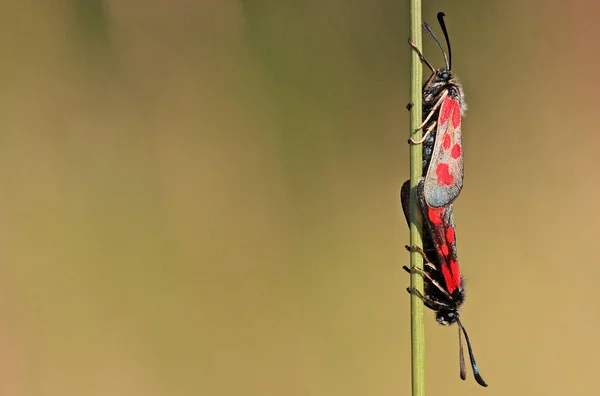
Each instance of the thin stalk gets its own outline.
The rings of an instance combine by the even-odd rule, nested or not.
[[[412,396],[425,396],[424,319],[424,302],[414,294],[411,294],[411,351],[412,383]],[[416,187],[422,175],[422,146],[410,144],[410,175],[411,183],[410,206],[410,246],[422,246],[421,234],[422,226],[422,220],[416,193]],[[410,136],[417,140],[421,139],[422,131],[414,132],[422,122],[422,63],[417,53],[411,49],[411,72],[410,101],[413,105],[410,114]],[[420,50],[422,46],[422,15],[421,0],[409,0],[410,31],[409,38]],[[411,286],[423,294],[424,282],[421,275],[413,271],[411,277]],[[418,252],[412,252],[411,257],[411,267],[423,268],[423,258]]]

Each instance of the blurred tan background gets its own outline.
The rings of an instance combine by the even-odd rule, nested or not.
[[[407,395],[410,391],[409,296],[405,293],[408,232],[398,199],[399,186],[408,176],[408,22],[406,1],[292,1],[66,0],[0,3],[0,395]],[[472,2],[426,1],[423,18],[436,27],[435,13],[445,10],[454,52],[454,71],[464,84],[469,111],[463,123],[467,183],[455,207],[462,270],[468,281],[468,299],[462,311],[488,390],[458,378],[457,329],[439,327],[427,311],[427,391],[433,395],[533,395],[596,394],[600,327],[598,254],[590,253],[600,237],[597,78],[600,61],[597,1]],[[425,52],[438,66],[443,63],[436,45],[425,37]]]

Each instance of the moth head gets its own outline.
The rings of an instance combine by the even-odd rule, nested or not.
[[[448,69],[443,68],[436,71],[436,77],[440,80],[444,81],[448,81],[452,79],[452,71]]]
[[[454,323],[459,319],[459,315],[457,311],[456,310],[446,309],[442,309],[438,311],[437,312],[436,317],[436,321],[440,324],[445,326],[450,325]]]

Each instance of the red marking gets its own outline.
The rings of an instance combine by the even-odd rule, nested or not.
[[[452,123],[455,128],[461,127],[460,126],[461,122],[461,118],[460,105],[457,101],[455,101],[456,105],[456,107],[452,115]]]
[[[446,98],[442,104],[440,111],[439,120],[439,121],[438,125],[443,126],[451,116],[453,107],[454,107],[452,103],[453,99],[446,97]]]
[[[461,147],[459,144],[455,144],[452,148],[451,153],[452,158],[456,159],[459,158],[459,157],[461,153]]]
[[[439,125],[443,126],[452,115],[452,123],[455,128],[459,127],[461,122],[460,106],[459,102],[451,98],[447,97],[444,101],[441,108],[439,118]]]
[[[451,138],[449,134],[447,133],[445,133],[443,137],[442,146],[445,150],[448,150],[450,148],[451,144]]]
[[[446,238],[447,242],[451,244],[455,243],[455,232],[453,227],[451,227],[447,229],[446,234]]]
[[[435,209],[430,207],[429,209],[428,207],[428,216],[430,221],[434,224],[438,225],[442,223],[442,214],[443,208],[441,209]]]
[[[442,265],[442,271],[444,278],[445,283],[449,293],[451,294],[457,287],[450,269],[449,269],[447,265]]]
[[[449,172],[449,165],[445,163],[441,163],[437,165],[436,170],[436,175],[438,179],[438,184],[441,185],[452,185],[454,182],[454,178]]]
[[[456,287],[460,286],[461,281],[459,265],[457,261],[452,260],[450,263],[450,269],[452,273],[454,282],[454,284]]]
[[[443,256],[447,256],[449,254],[449,250],[447,245],[445,244],[441,246],[440,251],[441,252]]]

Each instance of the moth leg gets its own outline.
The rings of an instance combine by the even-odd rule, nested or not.
[[[440,107],[442,103],[448,94],[448,90],[446,88],[442,94],[429,113],[426,118],[421,125],[415,131],[421,130],[429,121],[433,115],[436,110]]]
[[[427,138],[435,128],[437,125],[437,121],[435,121],[427,130],[420,140],[417,141],[412,138],[413,137],[409,138],[409,143],[414,144],[422,144]]]
[[[426,253],[421,248],[417,246],[413,246],[413,250],[407,244],[403,247],[410,252],[414,250],[422,256],[423,256],[423,266],[435,272],[435,267],[427,257]],[[425,270],[425,268],[421,269],[422,268],[412,267],[412,269],[416,271],[425,277],[433,282],[435,282],[429,275]],[[405,264],[402,268],[410,274],[410,270]]]
[[[436,269],[434,265],[429,261],[424,252],[420,247],[416,246],[412,247],[423,256],[424,260],[424,267],[426,267],[430,270],[434,270]],[[425,268],[422,269],[417,267],[412,267],[412,269],[428,279],[433,282],[435,282],[430,276],[427,272]],[[403,266],[403,269],[409,273],[411,273],[411,271],[407,266]],[[405,249],[409,251],[410,252],[412,252],[412,249],[407,245],[405,245]]]
[[[435,311],[446,308],[447,309],[451,309],[452,307],[451,305],[440,302],[423,295],[420,291],[413,287],[411,287],[407,288],[407,290],[410,294],[414,294],[415,295],[422,300],[427,307]]]
[[[433,285],[439,290],[446,296],[450,299],[452,299],[452,297],[441,285],[422,269],[416,267],[412,267],[412,269],[428,279],[431,283]],[[404,247],[411,251],[415,251],[419,253],[423,258],[425,263],[431,268],[435,269],[435,267],[427,257],[424,251],[420,247],[415,245],[411,248],[407,246]]]
[[[418,272],[422,271],[427,272],[427,270],[435,271],[435,267],[430,263],[426,262],[424,263],[426,268],[422,268],[412,267],[414,271]],[[405,265],[403,265],[402,268],[407,272],[410,274],[412,274],[412,273],[409,268]]]
[[[416,251],[417,252],[423,257],[424,261],[424,267],[426,267],[432,270],[435,270],[436,268],[428,258],[425,253],[420,247],[415,245],[413,245],[412,249],[410,246],[406,245],[405,244],[405,249],[410,252]],[[413,267],[416,271],[419,268]]]
[[[416,267],[412,267],[412,271],[416,272],[420,274],[425,278],[433,285],[438,289],[446,296],[450,299],[452,299],[452,296],[435,280],[423,269]],[[403,267],[407,272],[412,273],[410,269],[408,267],[404,266]]]
[[[438,309],[436,302],[431,299],[424,296],[423,294],[413,287],[409,287],[406,289],[409,294],[413,294],[420,298],[428,308],[434,310],[434,311]]]
[[[412,270],[406,266],[403,266],[403,269],[411,274],[413,271],[420,274],[430,282],[434,284],[438,283],[429,275],[429,273],[424,269],[416,267],[412,267]]]
[[[405,245],[405,249],[409,251],[410,252],[416,252],[420,254],[423,258],[426,263],[431,265],[431,260],[429,260],[426,254],[422,249],[422,248],[416,245],[414,245],[411,247],[407,245]]]
[[[408,41],[409,44],[413,49],[419,56],[422,62],[426,64],[428,68],[432,71],[432,75],[430,76],[426,85],[428,85],[430,80],[434,77],[436,70],[433,66],[424,56],[417,46],[409,40]]]

